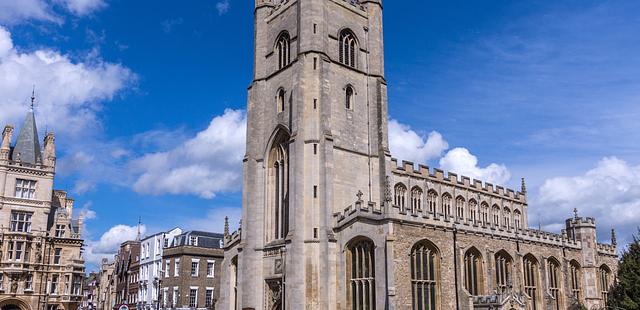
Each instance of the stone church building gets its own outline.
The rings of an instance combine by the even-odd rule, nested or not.
[[[83,224],[82,217],[73,219],[74,200],[63,190],[53,190],[56,160],[55,138],[53,133],[46,133],[42,151],[34,115],[32,109],[27,115],[14,144],[12,142],[14,130],[13,126],[6,126],[3,131],[0,147],[0,310],[76,310],[80,306],[82,298],[82,283],[85,273],[85,264],[82,254],[83,240],[81,236]]]
[[[254,79],[249,89],[246,153],[244,160],[243,214],[240,230],[225,235],[225,256],[220,298],[216,308],[225,310],[326,309],[362,310],[389,309],[443,310],[454,309],[570,309],[579,303],[593,310],[604,307],[617,268],[615,238],[610,245],[597,243],[595,219],[571,215],[560,235],[529,228],[526,187],[516,191],[408,162],[398,162],[389,151],[387,93],[384,66],[382,0],[255,0],[255,42]]]

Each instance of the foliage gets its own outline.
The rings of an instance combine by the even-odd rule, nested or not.
[[[628,310],[640,310],[640,237],[640,228],[639,230],[639,236],[633,236],[633,240],[634,240],[622,254],[619,265],[617,281],[614,285],[611,291],[608,306],[614,308],[622,308]]]

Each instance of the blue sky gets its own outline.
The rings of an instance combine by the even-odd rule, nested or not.
[[[246,91],[252,76],[253,30],[252,1],[231,0],[151,1],[97,0],[0,0],[0,124],[21,124],[33,83],[38,97],[36,110],[41,136],[46,129],[57,133],[59,162],[56,187],[70,190],[78,210],[86,215],[87,258],[93,262],[111,254],[120,240],[133,235],[140,215],[147,233],[178,226],[221,231],[223,215],[230,215],[236,222],[239,216]],[[530,224],[558,232],[575,206],[583,216],[597,216],[600,240],[607,241],[609,229],[616,227],[622,240],[628,240],[640,219],[640,31],[639,1],[393,1],[386,0],[384,10],[386,75],[389,85],[392,151],[396,156],[518,188],[522,176],[528,180]]]

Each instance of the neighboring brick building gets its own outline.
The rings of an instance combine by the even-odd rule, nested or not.
[[[566,309],[579,303],[590,309],[604,308],[618,266],[615,237],[610,244],[598,243],[595,219],[573,214],[563,229],[555,234],[528,227],[529,206],[525,186],[516,191],[459,175],[393,159],[389,147],[389,119],[384,61],[383,10],[382,0],[254,0],[255,33],[253,83],[248,89],[246,151],[244,161],[242,229],[229,235],[225,228],[225,252],[219,310],[379,309],[465,310],[472,309],[521,310]],[[435,106],[432,110],[406,106],[415,113],[423,113],[442,118]],[[406,9],[422,9],[415,0]]]
[[[127,241],[121,244],[119,251],[115,258],[115,282],[116,294],[114,306],[115,310],[121,305],[127,305],[130,309],[135,310],[138,302],[138,289],[140,246],[140,241]]]
[[[82,297],[82,283],[85,273],[84,260],[82,256],[82,217],[73,220],[74,199],[67,197],[67,192],[53,189],[56,161],[55,141],[53,133],[46,134],[44,141],[44,151],[40,145],[34,113],[29,111],[14,145],[12,145],[13,126],[6,126],[2,133],[2,141],[0,145],[0,309],[5,310],[15,309],[26,310],[74,310],[79,307]]]
[[[214,309],[215,302],[219,299],[219,277],[221,264],[224,254],[221,248],[223,236],[222,234],[194,231],[190,231],[180,235],[175,238],[174,246],[164,249],[163,260],[164,275],[161,279],[162,294],[161,298],[161,308],[168,309]]]

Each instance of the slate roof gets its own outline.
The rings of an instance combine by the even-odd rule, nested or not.
[[[29,111],[26,116],[14,148],[12,154],[12,160],[19,160],[24,163],[34,164],[40,163],[42,158],[34,112],[33,111]]]

